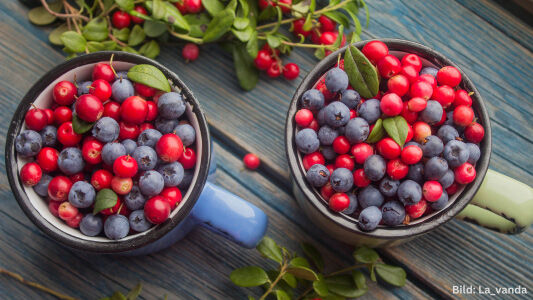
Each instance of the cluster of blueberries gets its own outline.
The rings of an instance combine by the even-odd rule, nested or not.
[[[353,90],[349,83],[349,76],[344,70],[342,60],[316,83],[315,87],[303,93],[299,101],[295,121],[299,128],[295,137],[295,144],[301,153],[307,181],[312,186],[319,189],[322,196],[332,210],[354,216],[362,230],[369,231],[376,229],[378,225],[395,226],[405,224],[426,214],[443,209],[448,205],[449,196],[453,194],[463,185],[472,182],[476,176],[475,165],[481,154],[479,145],[484,135],[484,128],[475,121],[470,95],[458,87],[461,80],[458,70],[448,66],[443,68],[423,67],[420,58],[403,59],[398,70],[389,72],[392,68],[386,65],[387,72],[382,71],[378,62],[377,68],[383,78],[388,79],[388,88],[381,90],[374,99],[362,99],[357,91]],[[385,133],[382,137],[371,141],[367,140],[378,122],[390,117],[402,118],[407,122],[405,144],[401,146]],[[405,67],[417,69],[416,77],[411,79],[403,73]],[[451,96],[442,97],[439,93],[442,87],[452,90]],[[430,85],[420,84],[420,75]],[[406,89],[397,87],[405,79]]]

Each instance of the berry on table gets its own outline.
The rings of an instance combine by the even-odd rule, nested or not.
[[[392,159],[387,162],[387,173],[391,179],[398,180],[402,179],[406,176],[407,176],[409,168],[408,165],[403,162],[400,159],[396,158],[397,159]]]
[[[203,8],[202,4],[202,0],[183,0],[183,3],[188,13],[195,14],[199,13]]]
[[[388,92],[393,93],[399,96],[403,96],[408,92],[410,87],[410,83],[409,79],[405,76],[401,74],[399,74],[390,78],[387,82]]]
[[[464,105],[468,106],[472,106],[472,98],[471,98],[469,93],[465,90],[462,89],[455,91],[455,95],[453,105],[455,106]]]
[[[382,205],[384,201],[384,197],[378,189],[371,185],[368,186],[360,190],[357,196],[360,205],[362,209],[372,206],[374,206],[378,207]]]
[[[402,66],[402,68],[400,72],[401,75],[405,76],[408,80],[410,84],[411,84],[419,80],[419,74],[416,70],[414,66],[408,65],[406,66]]]
[[[266,72],[268,77],[273,78],[275,78],[280,76],[282,72],[282,70],[280,66],[280,62],[276,61],[273,61],[269,67]]]
[[[386,172],[386,163],[382,156],[375,154],[367,158],[364,164],[364,172],[367,178],[372,181],[378,181],[382,179]]]
[[[330,171],[323,165],[319,164],[315,164],[307,171],[306,176],[307,181],[313,186],[316,187],[321,187],[328,183],[330,176]]]
[[[79,225],[80,231],[84,234],[88,236],[96,236],[100,234],[102,232],[103,228],[103,222],[101,217],[99,216],[94,215],[91,213],[87,213],[82,219]]]
[[[65,106],[58,106],[60,107],[55,108],[53,114],[53,116],[54,124],[59,126],[60,125],[66,122],[68,122],[72,120],[72,113],[71,109]]]
[[[119,124],[113,119],[109,117],[103,117],[97,121],[93,127],[91,132],[93,137],[100,141],[104,143],[108,143],[114,141],[119,137],[120,129]]]
[[[364,231],[371,231],[375,229],[379,224],[382,218],[382,214],[381,211],[378,207],[374,206],[370,206],[362,210],[360,214],[359,213],[358,224],[359,228]]]
[[[319,90],[315,89],[310,89],[303,93],[301,97],[300,102],[302,107],[305,108],[312,110],[318,110],[324,107],[325,99],[324,95]]]
[[[157,195],[163,190],[164,186],[164,177],[158,172],[154,170],[149,170],[139,177],[139,187],[143,195],[150,197]]]
[[[77,216],[79,212],[77,208],[70,203],[68,202],[64,202],[59,205],[58,210],[58,215],[62,220],[67,221],[72,219]]]
[[[411,111],[415,112],[419,112],[425,109],[427,105],[427,100],[423,99],[425,98],[417,97],[413,97],[407,102],[408,104],[408,109]]]
[[[72,186],[72,183],[68,177],[64,176],[57,176],[53,178],[52,179],[48,186],[48,195],[51,200],[61,202],[67,200],[68,194]]]
[[[387,201],[382,207],[382,219],[385,225],[393,226],[402,224],[406,214],[404,206],[398,201]]]
[[[419,202],[422,198],[422,189],[418,183],[412,180],[407,179],[403,181],[398,188],[397,194],[400,201],[405,205],[413,205]]]
[[[305,37],[307,37],[311,34],[311,30],[307,31],[303,29],[303,25],[305,24],[305,19],[301,18],[303,19],[298,19],[292,22],[292,27],[293,33],[297,36],[301,34],[302,35]]]
[[[271,56],[269,52],[265,50],[259,50],[257,55],[254,61],[255,66],[260,70],[266,70],[271,66],[273,61]]]
[[[182,96],[178,93],[174,92],[170,92],[164,94],[159,97],[157,104],[159,114],[164,118],[171,120],[172,119],[177,119],[182,116],[186,109],[186,106]],[[146,114],[143,120],[146,118]]]
[[[354,159],[349,156],[351,155],[345,154],[341,155],[339,155],[335,160],[335,168],[343,168],[347,169],[351,171],[354,169],[355,165]]]
[[[75,108],[76,114],[79,118],[85,121],[90,122],[94,122],[101,118],[104,112],[104,108],[101,100],[93,95],[87,94],[81,96],[76,102]]]
[[[358,164],[364,164],[364,163],[368,157],[374,154],[374,149],[369,144],[365,143],[361,143],[353,145],[350,152],[354,158],[355,162]]]
[[[134,88],[132,82],[127,79],[123,78],[119,78],[112,83],[111,89],[112,93],[111,94],[112,98],[117,102],[108,102],[111,103],[116,103],[114,104],[119,106],[117,107],[116,112],[120,106],[117,104],[122,102],[126,99],[134,95]],[[106,84],[99,83],[100,88],[98,91],[95,89],[91,90],[92,94],[99,98],[104,101],[109,97],[105,98],[109,93],[104,89],[108,88],[104,85]],[[104,112],[107,104],[104,107]],[[96,82],[92,84],[94,85],[97,81],[94,81]]]
[[[313,114],[309,109],[305,109],[305,108],[297,111],[297,112],[295,115],[295,122],[296,122],[298,126],[305,128],[306,127],[310,124],[313,119]]]
[[[75,147],[65,147],[60,153],[58,157],[58,167],[64,174],[68,175],[72,175],[78,173],[82,171],[85,165],[85,161],[83,159],[82,153],[80,149]]]
[[[424,214],[427,209],[427,202],[424,198],[422,200],[415,204],[411,205],[406,205],[405,208],[406,212],[409,216],[412,219],[416,219],[420,217]]]
[[[364,174],[364,169],[358,169],[353,173],[354,181],[354,185],[358,187],[364,187],[368,186],[371,182],[370,179],[367,178],[365,172]]]
[[[68,200],[74,207],[79,208],[87,208],[91,206],[95,202],[96,193],[94,187],[90,184],[84,181],[76,181],[72,186],[69,192],[68,196]]]
[[[260,164],[260,160],[258,156],[252,153],[249,153],[245,155],[243,159],[244,164],[246,167],[247,168],[251,170],[254,170],[258,168]]]
[[[353,175],[350,170],[349,170],[345,168],[338,168],[333,171],[330,176],[330,182],[332,186],[333,189],[338,192],[346,192],[350,190],[353,186]]]
[[[140,83],[135,83],[134,86],[135,91],[141,96],[146,98],[150,98],[155,96],[157,91],[156,89],[145,85]]]
[[[283,75],[287,80],[291,80],[296,79],[299,75],[300,70],[297,64],[293,63],[287,63],[283,68]]]
[[[159,140],[156,144],[155,149],[160,158],[165,162],[170,162],[177,161],[183,153],[183,145],[181,139],[177,135],[173,134],[164,134]]]
[[[38,154],[42,147],[43,142],[40,134],[35,131],[31,130],[25,130],[18,135],[15,140],[15,149],[17,153],[23,157],[29,157],[34,156]]]
[[[320,37],[320,44],[326,45],[330,45],[334,44],[337,38],[339,33],[335,32],[322,32],[321,36]]]
[[[109,82],[101,79],[99,79],[92,82],[89,93],[90,94],[96,97],[102,101],[100,102],[104,102],[109,99],[112,95],[113,94],[112,87]],[[119,82],[121,81],[120,79]]]
[[[443,86],[438,86],[433,92],[432,99],[437,101],[445,108],[453,104],[455,97],[455,92],[452,87],[451,87],[447,85],[441,85]]]
[[[183,167],[185,169],[192,169],[196,164],[197,157],[195,151],[191,148],[186,148],[181,156],[178,161]]]
[[[376,146],[377,151],[385,158],[388,159],[393,159],[399,157],[401,153],[401,149],[400,145],[395,142],[392,138],[386,137],[388,138],[384,138],[377,143]]]
[[[424,81],[420,80],[414,83],[410,86],[409,95],[412,97],[418,97],[422,98],[426,100],[429,100],[434,93],[434,90],[432,86],[428,83]]]
[[[330,31],[334,31],[336,26],[336,22],[324,15],[321,15],[318,19],[319,24],[320,22],[320,28],[322,32]]]
[[[116,176],[127,178],[135,176],[138,170],[138,165],[136,160],[132,157],[128,155],[124,155],[119,157],[114,161],[113,168],[113,172],[114,172]],[[152,148],[147,148],[150,149]]]
[[[403,107],[403,103],[401,98],[399,97],[402,95],[399,95],[393,92],[392,92],[383,96],[380,102],[380,108],[383,113],[388,116],[394,116],[399,115],[402,111]],[[396,77],[402,75],[397,75],[389,80],[389,82]]]
[[[133,96],[126,99],[122,104],[120,108],[120,116],[123,121],[135,124],[140,124],[144,122],[148,113],[148,107],[146,101],[140,97],[136,96]]]
[[[399,180],[395,180],[391,178],[387,177],[385,177],[380,181],[379,186],[379,190],[384,196],[389,197],[393,197],[396,195],[400,182]]]
[[[323,155],[319,152],[318,151],[316,152],[310,153],[305,155],[302,160],[303,165],[305,170],[307,170],[310,168],[315,164],[325,164],[325,159]]]
[[[119,195],[124,195],[128,194],[132,190],[133,184],[132,178],[128,177],[126,178],[115,176],[111,179],[111,188],[113,191]]]
[[[410,145],[405,147],[404,147],[401,152],[401,159],[404,163],[409,164],[409,165],[418,163],[422,158],[423,154],[423,152],[421,148],[415,145]]]
[[[104,232],[107,238],[114,240],[118,240],[126,237],[130,230],[128,218],[124,216],[119,214],[109,216],[105,221],[104,226]]]
[[[199,54],[199,48],[196,44],[192,43],[186,43],[182,50],[182,55],[184,59],[188,62],[190,61],[194,61],[198,58]]]
[[[41,149],[41,151],[37,154],[36,159],[36,161],[43,171],[48,172],[52,172],[57,170],[58,166],[58,158],[59,154],[58,150],[50,147],[45,147]]]
[[[408,55],[403,56],[401,60],[401,61],[402,66],[412,66],[417,70],[415,71],[420,72],[422,68],[422,62],[419,56],[415,54],[406,54]]]
[[[101,169],[94,172],[91,178],[91,183],[94,188],[98,191],[105,188],[109,188],[111,187],[111,183],[113,176],[109,171]]]

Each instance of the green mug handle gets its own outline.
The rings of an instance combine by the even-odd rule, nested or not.
[[[476,224],[489,229],[508,234],[516,234],[521,232],[528,228],[533,222],[533,188],[524,183],[518,181],[505,175],[489,169],[478,191],[470,203],[466,208],[457,215],[459,219]]]

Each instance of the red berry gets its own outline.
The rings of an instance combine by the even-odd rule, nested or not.
[[[37,108],[33,108],[29,110],[28,111],[25,116],[25,122],[27,127],[32,130],[36,131],[40,131],[45,127],[48,125],[48,119],[47,115],[43,109]]]
[[[325,32],[328,31],[334,31],[336,27],[336,22],[332,20],[326,16],[325,15],[321,15],[318,19],[319,24],[320,22],[320,27],[321,31]]]
[[[430,125],[424,122],[415,122],[412,127],[414,134],[413,139],[418,143],[422,143],[426,138],[432,134]]]
[[[476,175],[476,171],[474,166],[467,162],[454,169],[455,179],[455,181],[460,184],[466,184],[470,183],[475,179]]]
[[[111,187],[113,191],[119,195],[124,195],[128,194],[131,190],[133,186],[133,182],[131,177],[125,177],[125,178],[117,176],[114,176],[111,180]],[[134,161],[136,161],[132,158],[129,158]]]
[[[335,192],[332,187],[330,183],[328,182],[327,184],[322,187],[320,191],[322,196],[325,200],[329,200],[330,198]]]
[[[391,138],[387,137],[379,141],[376,145],[377,150],[384,158],[389,159],[393,159],[399,157],[401,152],[401,147]]]
[[[456,87],[461,81],[461,74],[458,69],[452,66],[445,66],[438,71],[437,76],[437,80],[438,84],[443,85],[448,85],[452,87]]]
[[[89,92],[90,94],[95,96],[103,102],[104,102],[110,98],[112,94],[112,89],[110,83],[104,80],[100,79],[94,81],[93,82],[90,87]]]
[[[138,136],[140,133],[139,126],[135,124],[120,122],[119,125],[120,130],[119,133],[119,139],[122,140],[127,139],[131,139],[136,140]]]
[[[182,199],[182,195],[180,190],[176,187],[165,187],[160,194],[170,205],[171,210],[177,206],[181,201]]]
[[[458,90],[455,92],[455,96],[453,104],[456,106],[462,105],[471,106],[472,104],[472,99],[467,91],[460,89],[462,90]]]
[[[36,161],[39,165],[42,170],[46,172],[52,172],[57,170],[58,166],[58,161],[59,151],[56,149],[49,147],[45,147],[40,150],[36,157]]]
[[[472,108],[468,106],[464,105],[460,105],[455,108],[453,114],[453,119],[454,123],[460,126],[464,127],[469,125],[473,122],[474,118],[474,112]]]
[[[78,215],[79,213],[78,209],[71,204],[67,201],[62,203],[61,203],[58,208],[58,215],[62,220],[67,221],[72,219]]]
[[[410,96],[413,97],[420,97],[426,100],[430,99],[433,93],[433,89],[431,85],[425,81],[421,81],[419,80],[411,85],[410,90]]]
[[[114,119],[118,122],[120,119],[120,104],[116,102],[112,101],[108,101],[104,106],[104,110],[103,115],[105,117],[109,117]]]
[[[146,101],[147,105],[148,113],[147,111],[146,121],[150,122],[151,121],[155,120],[155,119],[157,116],[158,112],[156,103],[152,101]]]
[[[101,152],[103,148],[103,143],[95,139],[91,139],[91,140],[84,141],[82,148],[82,156],[84,160],[90,164],[98,164],[102,162],[102,159]]]
[[[41,168],[38,164],[34,162],[29,162],[31,163],[26,163],[21,169],[20,173],[20,177],[24,185],[30,186],[34,186],[35,185],[40,181],[42,176],[42,172]]]
[[[154,96],[156,94],[157,90],[157,89],[150,87],[140,83],[135,83],[134,86],[135,91],[141,96],[146,98],[150,98]]]
[[[192,43],[188,43],[183,47],[182,54],[183,58],[187,61],[193,61],[197,59],[199,55],[199,48],[196,44]]]
[[[397,74],[401,71],[401,64],[399,60],[395,56],[391,55],[387,55],[383,57],[378,61],[377,66],[379,72],[381,76],[387,79]]]
[[[409,91],[410,83],[407,77],[403,75],[399,74],[390,78],[387,82],[388,92],[397,94],[400,97],[404,95]]]
[[[183,152],[183,145],[181,140],[176,134],[170,133],[162,136],[156,144],[155,150],[163,162],[173,162],[179,159]]]
[[[106,170],[101,169],[94,172],[91,178],[91,183],[96,190],[98,191],[105,188],[110,188],[111,186],[111,182],[113,177],[112,173]]]
[[[144,123],[139,126],[139,131],[141,134],[144,130],[149,129],[153,129],[155,128],[153,124],[149,123]]]
[[[336,96],[336,93],[333,93],[328,90],[325,84],[325,80],[323,77],[317,84],[315,88],[320,91],[321,91],[324,96],[326,101],[328,101],[332,99]]]
[[[344,210],[349,207],[350,201],[350,200],[347,194],[343,193],[336,193],[329,198],[329,208],[336,212],[340,212]]]
[[[296,79],[299,75],[299,70],[300,72],[298,65],[294,63],[287,63],[283,68],[283,75],[286,79],[291,80]]]
[[[252,153],[249,153],[245,155],[243,159],[244,164],[246,167],[247,168],[251,170],[254,170],[258,168],[260,164],[260,160],[257,155],[256,155]]]
[[[82,138],[82,135],[75,132],[74,131],[72,126],[72,122],[66,122],[59,126],[59,127],[57,131],[57,138],[60,143],[66,147],[69,147],[74,146],[80,142]]]
[[[369,185],[371,181],[369,180],[364,172],[364,169],[360,168],[362,169],[357,169],[353,174],[354,181],[354,185],[358,187],[365,187]]]
[[[120,116],[123,121],[135,124],[140,124],[144,122],[148,113],[148,106],[146,101],[140,97],[136,96],[131,96],[125,100],[122,104],[120,108]]]
[[[60,106],[56,108],[55,107],[53,115],[54,123],[59,126],[60,125],[66,122],[68,122],[72,120],[72,113],[71,109],[65,106]]]
[[[436,78],[429,74],[423,74],[418,77],[419,82],[420,81],[422,81],[427,83],[430,84],[433,89],[436,89],[437,85],[437,83]]]
[[[194,150],[190,148],[186,148],[181,156],[178,161],[179,162],[181,163],[184,169],[192,169],[196,164],[197,157],[195,152]]]
[[[413,136],[414,136],[414,132],[411,125],[409,124],[407,124],[407,135],[405,140],[405,144],[406,143],[412,140]]]
[[[106,216],[117,214],[120,208],[121,211],[122,200],[117,195],[117,199],[115,205],[109,208],[105,209],[99,212],[103,215]]]
[[[319,126],[317,121],[315,120],[317,119],[313,119],[310,124],[305,128],[309,128],[315,130],[313,131],[317,131],[319,130]]]
[[[85,180],[85,176],[83,172],[79,172],[69,176],[69,178],[73,184],[76,182],[80,181],[84,181]]]
[[[365,143],[360,143],[352,146],[351,151],[351,153],[354,158],[355,162],[358,164],[364,164],[367,158],[373,154],[374,150],[369,144]]]
[[[134,11],[143,15],[147,15],[148,14],[146,10],[143,6],[139,5],[137,5],[136,7],[135,5]],[[144,19],[135,16],[131,16],[131,21],[136,24],[142,24],[144,21]]]
[[[432,97],[432,99],[437,101],[441,104],[443,108],[447,108],[449,106],[454,102],[455,96],[455,92],[452,87],[445,85],[441,86],[438,86],[434,91]]]
[[[409,164],[415,164],[420,161],[423,155],[421,148],[415,145],[409,145],[402,150],[401,154],[401,158],[404,163]]]
[[[426,108],[427,102],[426,100],[420,97],[413,97],[415,98],[411,98],[408,102],[408,109],[411,111],[415,112],[419,112],[425,109]]]
[[[422,189],[423,195],[426,200],[430,202],[434,202],[438,200],[442,195],[443,191],[443,189],[441,185],[438,181],[426,181],[423,186]]]
[[[175,7],[178,8],[178,9],[182,15],[184,15],[188,13],[183,1],[179,1],[174,3]]]
[[[419,202],[413,205],[406,205],[405,208],[406,212],[412,220],[420,217],[424,214],[427,209],[427,202],[425,199],[421,199]]]
[[[311,31],[305,31],[303,28],[304,22],[305,24],[305,19],[299,19],[292,22],[293,29],[293,33],[297,36],[301,34],[302,35],[305,37],[308,37],[311,33]]]
[[[418,112],[416,112],[409,110],[408,106],[408,102],[404,102],[403,104],[403,108],[401,114],[401,116],[408,122],[406,123],[413,124],[418,118]]]
[[[254,61],[255,66],[260,70],[266,70],[271,66],[273,61],[268,51],[264,50],[260,50],[257,55]]]
[[[65,221],[68,226],[72,228],[78,228],[81,221],[83,217],[83,214],[80,212],[78,212],[78,214],[72,218],[68,220]]]
[[[335,168],[345,168],[351,171],[354,169],[355,165],[355,163],[353,159],[347,154],[343,154],[338,156],[337,157],[335,160]]]
[[[128,155],[124,155],[119,157],[114,161],[113,166],[113,171],[116,176],[120,177],[129,178],[135,176],[138,170],[138,166],[136,160],[131,157],[131,156]]]
[[[50,210],[51,214],[55,216],[55,217],[59,217],[58,211],[59,207],[61,204],[61,202],[51,201],[49,201],[48,204],[49,212]]]
[[[320,44],[329,45],[335,44],[334,43],[338,36],[338,33],[336,32],[322,32],[321,36],[320,37]]]
[[[68,81],[60,81],[54,86],[53,91],[53,98],[56,103],[60,105],[70,105],[75,101],[75,97],[77,93],[77,89],[76,87],[72,82]]]
[[[345,154],[349,151],[351,146],[349,141],[348,140],[345,136],[338,136],[338,137],[334,139],[332,146],[334,151],[339,154]]]
[[[47,118],[47,123],[48,125],[52,125],[54,122],[53,114],[53,110],[49,109],[43,109],[43,111],[45,114]]]
[[[355,109],[351,109],[350,112],[350,119],[356,118],[357,116],[357,111]]]
[[[317,152],[319,151],[307,154],[302,158],[302,162],[305,170],[307,171],[312,166],[316,164],[325,164],[325,159],[323,155],[319,152]]]
[[[480,143],[482,140],[484,136],[485,132],[483,126],[476,122],[473,122],[473,123],[467,126],[464,133],[466,138],[469,142],[476,143]]]
[[[259,3],[258,3],[261,10],[263,10],[267,8],[270,5],[274,6],[274,7],[278,5],[269,0],[259,0]],[[290,5],[292,4],[292,0],[281,0],[278,2],[285,4],[289,6],[289,7],[283,6],[281,6],[281,9],[283,13],[289,13],[290,11]]]
[[[388,116],[394,116],[399,115],[402,111],[403,107],[403,103],[402,100],[399,95],[398,95],[394,93],[388,93],[382,97],[380,104],[380,108],[383,113]],[[402,75],[397,75],[400,76]]]
[[[115,79],[115,75],[110,65],[106,63],[97,63],[94,68],[93,70],[92,77],[93,81],[100,79],[102,79],[109,82],[113,82]]]
[[[398,157],[397,159],[393,159],[388,161],[386,171],[390,178],[394,180],[398,180],[402,179],[406,176],[407,176],[409,169],[408,165],[403,162]]]
[[[307,127],[313,120],[313,113],[308,109],[299,109],[295,115],[295,122],[301,127]]]
[[[454,183],[447,188],[446,189],[447,194],[450,196],[456,193],[457,191],[459,186],[458,185],[455,181]]]
[[[412,66],[417,70],[415,71],[420,72],[422,68],[422,62],[419,56],[415,54],[408,54],[404,56],[401,61],[402,66]]]
[[[188,13],[194,14],[198,13],[203,10],[202,1],[200,0],[183,0],[183,2],[186,8]]]
[[[274,78],[279,77],[281,74],[281,70],[280,65],[277,61],[273,61],[269,68],[268,68],[266,72],[269,77]]]
[[[116,11],[112,16],[112,23],[115,28],[120,29],[124,28],[129,27],[131,20],[131,16],[127,13],[123,11]]]
[[[72,183],[68,177],[64,176],[55,176],[50,182],[48,186],[48,195],[51,200],[55,201],[59,201],[59,202],[67,200],[68,196],[68,194],[72,186]]]
[[[415,82],[419,80],[419,74],[416,70],[414,66],[409,65],[407,66],[402,66],[402,70],[400,72],[401,75],[405,76],[408,80],[410,84]]]
[[[333,174],[334,169],[335,171],[335,166],[333,164],[330,164],[326,165],[326,167],[331,175],[332,172]]]
[[[317,30],[313,30],[312,32],[311,30],[311,42],[314,44],[320,44],[320,37],[321,33]],[[327,52],[329,50],[326,50],[326,56],[329,55]]]
[[[151,223],[158,224],[163,223],[169,217],[171,209],[170,203],[163,197],[158,195],[151,198],[146,202],[144,208],[144,212],[146,217]]]
[[[104,108],[100,99],[94,96],[89,94],[84,95],[80,96],[76,103],[75,107],[76,115],[81,119],[88,122],[94,122],[101,118],[104,112]]]
[[[380,41],[373,41],[366,43],[362,49],[362,53],[371,61],[375,63],[379,61],[382,58],[389,54],[389,50],[386,44]]]

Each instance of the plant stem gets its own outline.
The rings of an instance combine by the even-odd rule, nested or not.
[[[313,287],[311,286],[303,292],[296,300],[299,300],[304,298],[307,294],[313,290]]]
[[[83,15],[79,14],[66,14],[58,13],[50,9],[50,8],[46,0],[41,0],[41,3],[48,13],[50,13],[50,14],[60,18],[79,18],[87,22],[88,20],[89,22],[89,18]]]
[[[199,38],[195,38],[185,34],[179,34],[179,33],[172,31],[169,27],[169,33],[178,38],[192,42],[198,44],[203,44],[203,40]]]
[[[264,300],[272,291],[274,287],[282,278],[284,276],[286,272],[287,265],[286,263],[281,266],[280,272],[275,280],[271,283],[269,287],[265,292],[259,299],[260,300]]]
[[[331,45],[325,45],[321,44],[319,45],[315,44],[299,43],[290,42],[282,40],[281,43],[285,45],[296,47],[309,48],[326,48],[326,49],[331,47]],[[259,39],[265,40],[267,38],[264,36],[258,36],[258,40]]]
[[[23,284],[37,289],[52,295],[62,300],[76,300],[76,298],[71,297],[58,292],[44,286],[38,283],[30,281],[25,280],[22,276],[16,273],[0,268],[0,274],[4,274],[12,278],[17,280]]]
[[[367,264],[357,264],[352,266],[336,271],[331,273],[324,276],[325,277],[329,277],[340,274],[357,269],[365,267],[367,267]]]

